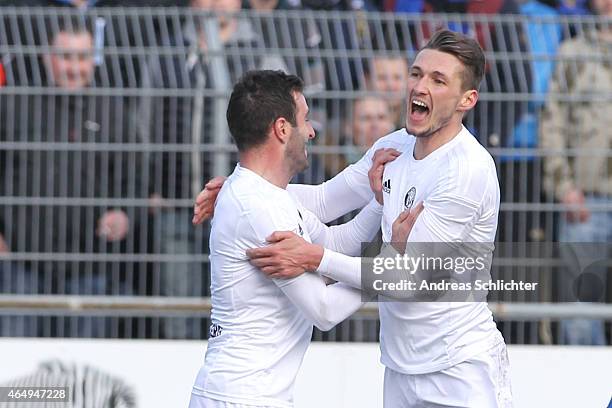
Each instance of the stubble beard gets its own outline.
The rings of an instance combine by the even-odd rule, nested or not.
[[[297,132],[290,137],[296,138],[296,141],[291,140],[291,148],[287,149],[286,158],[288,160],[291,171],[291,175],[292,177],[301,172],[307,169],[309,165],[308,159],[305,155],[305,143],[299,143],[301,136]]]
[[[447,117],[442,119],[437,123],[432,124],[429,128],[419,133],[414,132],[410,130],[407,125],[406,129],[408,133],[418,138],[426,138],[431,137],[437,134],[440,130],[444,128],[451,122],[453,114],[452,113]]]

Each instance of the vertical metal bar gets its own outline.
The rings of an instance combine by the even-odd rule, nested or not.
[[[213,80],[214,90],[220,93],[226,93],[231,87],[228,66],[223,54],[223,46],[219,34],[219,27],[216,18],[206,17],[204,26],[207,43],[210,54],[210,69]],[[225,146],[229,143],[228,130],[225,114],[228,101],[227,97],[217,96],[213,103],[213,116],[212,139],[214,144],[218,146]],[[196,95],[194,99],[194,107],[192,133],[192,142],[194,146],[200,146],[203,122],[203,105],[204,101],[203,88],[203,78],[199,76]],[[202,182],[202,174],[199,149],[195,148],[192,154],[194,180],[192,186],[192,192],[194,196],[200,190]],[[219,152],[213,157],[213,175],[227,175],[229,171],[229,153]]]

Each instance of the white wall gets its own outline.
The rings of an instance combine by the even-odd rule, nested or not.
[[[205,343],[192,341],[85,340],[52,339],[0,339],[0,382],[32,372],[40,361],[53,358],[90,364],[122,378],[134,387],[137,393],[140,407],[186,407],[194,378],[203,360]],[[606,407],[612,395],[612,347],[572,347],[510,346],[509,351],[516,408],[547,407],[563,408],[590,407]],[[296,408],[328,407],[341,408],[373,408],[382,406],[382,389],[383,369],[379,362],[379,353],[377,344],[331,343],[313,343],[307,354],[296,385]]]

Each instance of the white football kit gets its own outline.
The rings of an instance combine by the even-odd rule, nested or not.
[[[416,242],[467,242],[490,243],[492,250],[496,232],[500,195],[494,161],[489,154],[466,129],[462,128],[461,132],[453,139],[421,160],[414,160],[413,151],[416,139],[403,129],[379,139],[360,161],[346,169],[331,180],[319,186],[290,186],[290,190],[324,222],[353,209],[350,205],[363,205],[372,198],[367,173],[371,166],[373,153],[378,149],[393,147],[404,154],[385,166],[383,181],[384,206],[382,224],[383,240],[390,243],[392,223],[402,211],[423,202],[424,209],[415,224],[407,241]],[[381,361],[387,368],[386,382],[393,382],[393,386],[385,385],[385,407],[397,408],[426,406],[436,404],[440,406],[509,406],[511,398],[506,364],[503,355],[491,364],[460,364],[483,356],[493,350],[505,355],[505,345],[485,302],[413,302],[386,301],[379,303],[381,326]],[[361,260],[326,250],[318,272],[357,288],[361,288]],[[483,372],[464,374],[468,378],[483,378],[466,389],[455,391],[456,400],[444,394],[453,390],[440,384],[444,377],[443,373],[461,368],[477,367]],[[411,392],[398,388],[398,376],[402,377],[406,387],[414,386],[416,379],[432,372],[427,378],[434,383],[433,394],[416,395],[418,387]],[[412,399],[398,398],[402,394],[411,395]],[[476,401],[492,401],[494,403],[481,405]],[[455,401],[446,405],[440,401]],[[419,389],[424,392],[428,388],[423,386]]]
[[[220,406],[292,407],[294,381],[311,338],[313,324],[323,330],[328,330],[357,310],[363,304],[361,291],[341,283],[326,286],[324,279],[316,273],[307,273],[290,280],[271,280],[250,263],[245,253],[247,249],[265,246],[267,237],[274,231],[293,231],[307,240],[349,255],[358,255],[361,250],[361,243],[372,239],[380,227],[382,207],[373,200],[349,223],[333,227],[324,226],[311,212],[300,206],[288,191],[272,184],[253,172],[238,165],[224,184],[217,199],[210,238],[212,320],[211,333],[203,366],[198,374],[193,387],[190,407]]]

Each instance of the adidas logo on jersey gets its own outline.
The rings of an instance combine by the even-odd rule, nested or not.
[[[298,229],[293,231],[298,234],[302,237],[303,237],[304,233],[303,229],[300,223],[298,221]],[[303,220],[303,217],[300,211],[298,210],[297,210],[300,220],[304,221]]]
[[[390,193],[391,187],[391,180],[389,179],[385,181],[384,180],[382,188],[383,192],[388,193]]]

